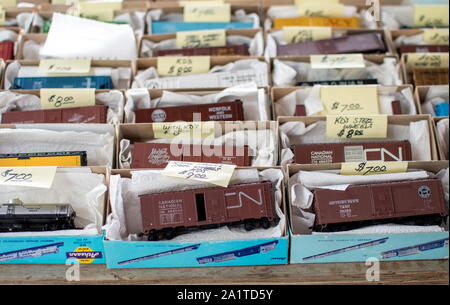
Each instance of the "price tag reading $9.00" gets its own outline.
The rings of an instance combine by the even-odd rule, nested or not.
[[[0,167],[0,185],[7,185],[22,186],[31,187],[46,188],[50,188],[53,182],[57,167],[55,165],[50,167]]]
[[[348,162],[342,163],[341,168],[341,175],[365,175],[386,174],[406,172],[408,167],[408,162],[404,161],[367,161],[365,162]]]
[[[170,161],[166,167],[161,173],[162,175],[171,177],[187,179],[191,179],[199,181],[211,183],[217,185],[224,187],[227,187],[235,169],[236,165],[223,164],[207,163],[190,162],[174,161]]]

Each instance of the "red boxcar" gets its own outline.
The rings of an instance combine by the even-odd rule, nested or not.
[[[169,238],[177,233],[192,229],[215,227],[222,225],[244,223],[248,231],[254,226],[261,225],[265,228],[269,227],[271,222],[277,218],[275,210],[271,182],[261,182],[257,183],[234,185],[227,188],[218,187],[161,193],[148,194],[140,196],[142,220],[144,234],[148,235],[150,240]]]
[[[447,213],[442,184],[439,179],[425,179],[419,180],[350,186],[344,191],[324,189],[318,189],[314,190],[315,229],[321,231],[333,231],[353,228],[362,225],[371,223],[396,222],[422,224],[439,223]]]

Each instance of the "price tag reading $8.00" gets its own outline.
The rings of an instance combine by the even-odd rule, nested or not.
[[[348,162],[342,163],[340,175],[367,175],[384,174],[388,174],[406,172],[408,167],[408,162],[404,161],[368,161],[364,162]]]
[[[199,181],[211,183],[217,185],[224,187],[227,187],[235,169],[236,165],[192,162],[170,161],[166,167],[161,173],[162,175],[171,177],[187,179],[191,179]]]
[[[31,187],[46,188],[50,188],[53,182],[57,167],[53,166],[51,167],[0,167],[0,185],[7,185],[22,186]]]
[[[387,115],[327,115],[326,120],[326,134],[327,138],[333,138],[348,139],[357,138],[355,139],[364,138],[387,138]]]
[[[89,106],[95,106],[95,89],[93,88],[84,89],[74,88],[69,89],[41,89],[40,91],[41,109],[54,109],[69,108]]]
[[[198,74],[207,73],[210,69],[210,56],[190,56],[186,57],[168,56],[163,57],[157,57],[157,71],[160,76],[178,76]]]

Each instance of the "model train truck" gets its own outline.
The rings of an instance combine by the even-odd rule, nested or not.
[[[246,231],[261,226],[267,229],[277,218],[275,210],[271,181],[254,183],[234,185],[226,188],[219,187],[207,188],[161,193],[146,194],[140,196],[143,229],[149,240],[169,239],[176,235],[193,230],[236,224],[244,224]]]

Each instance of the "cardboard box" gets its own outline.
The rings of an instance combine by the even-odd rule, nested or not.
[[[169,240],[159,241],[124,241],[104,239],[104,246],[106,254],[106,263],[108,268],[150,268],[228,266],[261,265],[287,264],[288,246],[288,238],[286,230],[281,237],[275,238],[242,239],[232,240],[188,241],[173,241]],[[112,175],[131,178],[131,170],[113,170]],[[282,210],[284,214],[286,210],[284,203],[284,191],[282,191]],[[269,168],[256,168],[262,170]],[[282,168],[277,167],[281,172]]]
[[[373,63],[379,65],[383,63],[384,58],[395,58],[398,65],[398,76],[402,84],[409,84],[409,83],[405,81],[401,64],[398,61],[398,57],[394,55],[383,55],[367,54],[363,54],[363,59]],[[272,73],[273,75],[273,70],[274,60],[278,60],[282,62],[284,61],[301,62],[306,63],[310,63],[310,57],[308,56],[301,56],[297,57],[277,57],[271,58],[271,67]],[[378,80],[378,84],[382,82],[382,80]],[[273,87],[278,87],[278,86],[274,84]]]
[[[413,78],[413,73],[415,69],[411,69],[411,68],[408,64],[408,53],[401,55],[400,62],[400,68],[402,72],[403,76],[404,82],[408,84],[414,84],[412,85],[416,87],[419,86],[423,86],[425,85],[421,84],[416,85]],[[448,67],[439,68],[431,67],[425,67],[425,69],[429,70],[433,70],[434,68],[437,73],[432,73],[439,76],[442,72],[442,74],[446,75],[446,79],[448,82]],[[446,85],[444,84],[432,83],[434,84],[429,84],[432,85]],[[446,54],[444,53],[428,53],[431,54]],[[441,76],[438,78],[440,79],[443,77]]]
[[[340,163],[325,165],[288,165],[288,194],[289,199],[291,240],[290,249],[290,263],[325,263],[348,262],[364,262],[369,258],[381,261],[416,260],[441,259],[448,259],[449,253],[448,246],[449,238],[448,227],[442,232],[414,233],[357,234],[343,232],[325,233],[313,235],[299,234],[295,227],[293,216],[295,212],[292,206],[292,196],[290,192],[293,182],[290,178],[301,170],[309,171],[336,170],[340,169]],[[436,173],[442,169],[448,168],[448,161],[434,161],[430,162],[409,162],[408,169],[421,169]]]
[[[265,62],[264,57],[240,56],[210,56],[210,69],[216,66],[223,66],[227,64],[241,60],[247,60],[251,59],[260,61],[261,62]],[[157,58],[140,58],[136,60],[136,74],[151,67],[157,68]],[[270,64],[267,64],[267,73],[268,77],[267,82],[269,87],[271,85],[270,68]],[[214,91],[218,90],[225,89],[225,87],[218,87],[214,88],[196,88],[203,90],[214,90]],[[187,90],[196,90],[191,88],[181,88]]]
[[[437,150],[433,125],[430,115],[393,115],[388,117],[388,127],[390,124],[401,125],[408,125],[412,122],[415,122],[425,120],[428,122],[429,135],[430,143],[430,148],[431,160],[439,160],[438,152]],[[306,116],[301,117],[278,117],[279,129],[285,122],[303,122],[307,126],[319,121],[326,121],[326,116]],[[287,148],[282,146],[280,141],[280,157],[281,155],[281,149]]]
[[[124,88],[113,88],[119,90],[124,90],[129,88],[133,82],[133,78],[135,74],[135,67],[133,61],[125,60],[91,60],[91,68],[126,68],[130,68],[130,78],[128,82],[128,86],[124,86]],[[23,55],[23,44],[26,39],[37,39],[37,41],[46,37],[46,34],[27,34],[21,41],[19,47],[18,55],[19,57]],[[40,60],[17,60],[21,66],[39,66]],[[11,88],[5,88],[6,84],[5,82],[6,74],[9,65],[16,61],[8,61],[6,64],[5,71],[2,78],[2,88],[7,90]]]
[[[279,117],[276,111],[275,106],[278,100],[291,93],[297,90],[303,90],[312,88],[310,87],[306,87],[300,86],[298,87],[272,87],[271,92],[272,110],[274,115],[274,119],[277,119]],[[411,96],[413,96],[413,89],[412,85],[388,86],[378,85],[377,87],[379,96],[381,94],[390,94],[395,92],[399,92],[405,89],[409,89],[411,92]],[[416,113],[420,113],[417,108],[416,100],[414,97],[412,107],[414,107]]]
[[[120,154],[122,149],[120,144],[122,140],[126,139],[130,140],[131,144],[135,142],[144,142],[154,140],[153,123],[134,123],[132,124],[119,124],[118,129],[116,147],[117,147],[116,158],[117,162],[115,168],[119,169],[123,168],[120,163]],[[274,142],[276,146],[274,160],[276,160],[276,164],[268,165],[269,166],[273,166],[279,163],[278,159],[279,157],[279,153],[277,137],[278,133],[278,124],[274,121],[261,121],[221,122],[215,122],[215,138],[229,132],[243,130],[263,130],[270,129],[275,137]]]
[[[434,132],[436,136],[435,138],[436,140],[436,144],[439,155],[439,160],[448,160],[449,151],[445,149],[439,140],[438,136],[437,123],[442,120],[447,119],[448,121],[449,117],[433,117],[432,120]],[[449,141],[448,137],[447,140],[448,141]]]
[[[424,104],[425,103],[427,94],[431,87],[435,87],[433,86],[416,86],[414,90],[414,97],[417,104],[417,109],[419,114],[426,114],[422,109],[422,104]],[[441,85],[440,87],[445,87],[445,85]],[[447,92],[448,90],[448,86],[446,86],[447,88]]]
[[[0,264],[64,264],[69,265],[74,263],[91,264],[105,264],[105,252],[103,246],[103,234],[91,235],[75,235],[61,236],[48,234],[42,235],[37,234],[30,236],[19,236],[12,234],[9,237],[7,233],[0,233]],[[96,174],[101,174],[105,176],[105,186],[109,185],[109,170],[105,167],[92,167],[84,169]],[[104,201],[102,213],[103,220],[102,225],[104,224],[107,204],[108,192],[104,192]],[[65,171],[73,170],[75,172],[80,171],[80,168],[65,168]]]

